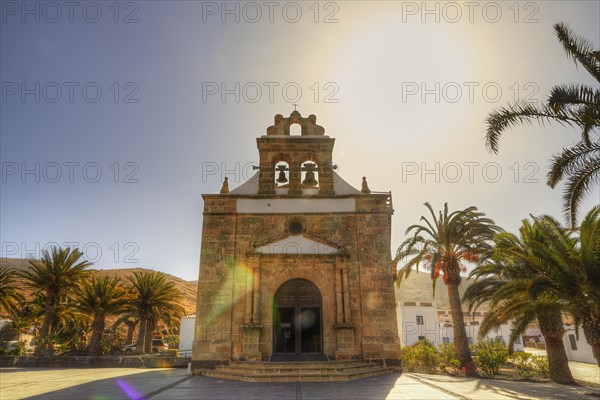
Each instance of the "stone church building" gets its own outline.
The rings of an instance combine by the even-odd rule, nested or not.
[[[326,135],[323,127],[316,124],[316,118],[313,114],[305,118],[295,110],[286,118],[278,114],[264,135],[256,138],[260,161],[255,177],[230,191],[226,179],[220,194],[205,194],[197,307],[192,359],[194,368],[206,368],[229,361],[309,360],[381,359],[391,366],[399,363],[400,353],[390,248],[392,207],[391,192],[375,193],[370,191],[363,177],[361,191],[346,183],[335,171],[332,155],[335,139]],[[290,135],[290,127],[293,123],[301,126],[301,135]]]

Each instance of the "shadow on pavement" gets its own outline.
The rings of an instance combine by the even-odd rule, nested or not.
[[[149,398],[166,390],[180,382],[190,378],[185,374],[185,370],[177,369],[171,370],[148,370],[145,372],[115,376],[103,379],[87,381],[79,384],[75,380],[71,386],[56,390],[49,388],[47,392],[25,398],[40,400],[75,399],[106,400],[131,400],[135,399],[139,400]],[[66,376],[64,381],[58,380],[54,382],[58,386],[65,386],[70,379]],[[52,385],[53,381],[48,384]]]

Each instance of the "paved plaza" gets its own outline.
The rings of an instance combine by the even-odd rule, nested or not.
[[[410,374],[393,374],[349,382],[255,383],[229,381],[198,376],[188,376],[185,369],[127,369],[123,368],[79,369],[36,368],[32,369],[8,368],[0,370],[0,400],[26,399],[55,400],[59,399],[122,400],[142,399],[163,400],[208,399],[212,400],[239,399],[249,400],[288,399],[342,399],[346,400],[359,399],[379,400],[388,399],[426,399],[430,400],[455,399],[583,399],[592,400],[599,397],[599,390],[582,386],[566,386],[549,383],[510,382],[501,380],[458,378],[440,375]]]

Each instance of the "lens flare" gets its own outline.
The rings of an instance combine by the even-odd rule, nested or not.
[[[125,394],[132,400],[139,400],[143,399],[143,395],[140,393],[132,386],[123,380],[121,379],[117,379],[117,383],[118,385]]]

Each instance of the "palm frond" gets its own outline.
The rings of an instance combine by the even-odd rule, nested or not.
[[[586,160],[568,180],[563,193],[563,208],[567,219],[572,226],[576,226],[576,219],[579,206],[585,195],[591,191],[593,186],[597,185],[600,181],[600,158]]]
[[[600,83],[600,57],[590,41],[585,38],[574,34],[572,30],[565,24],[561,22],[554,25],[554,30],[557,37],[561,43],[567,55],[572,58],[576,65],[580,64]]]
[[[523,104],[516,104],[501,108],[489,114],[486,120],[487,127],[485,141],[486,147],[492,152],[497,153],[499,149],[499,139],[502,133],[507,129],[525,123],[531,123],[536,120],[542,126],[546,123],[557,122],[563,125],[578,125],[577,120],[562,113],[556,113],[548,106],[536,106],[529,103]]]

